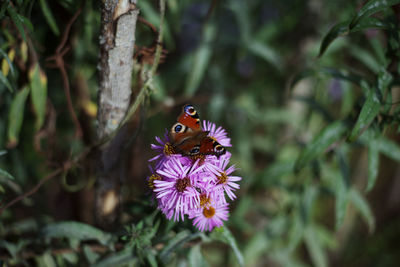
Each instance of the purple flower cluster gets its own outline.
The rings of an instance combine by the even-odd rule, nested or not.
[[[174,219],[174,221],[184,220],[186,214],[193,222],[193,224],[201,231],[210,231],[215,227],[219,227],[223,225],[223,221],[227,220],[229,215],[227,197],[232,200],[236,198],[235,191],[240,188],[237,182],[241,180],[241,177],[230,175],[237,169],[233,166],[228,166],[231,155],[228,151],[219,157],[212,155],[205,155],[192,157],[184,156],[175,153],[167,132],[166,131],[163,138],[156,137],[158,144],[152,144],[151,148],[159,154],[148,161],[154,163],[154,170],[151,168],[153,174],[148,178],[149,186],[155,194],[158,204],[158,208],[165,214],[168,219]],[[209,131],[209,136],[225,147],[231,147],[230,141],[225,130],[221,127],[217,128],[214,123],[203,121],[203,131]]]

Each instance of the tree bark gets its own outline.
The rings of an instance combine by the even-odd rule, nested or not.
[[[100,83],[98,99],[98,124],[97,133],[100,140],[111,136],[118,128],[125,116],[129,107],[131,96],[131,84],[136,23],[139,11],[136,7],[136,0],[102,0],[102,10],[100,44],[100,58],[99,65]],[[97,175],[95,209],[95,217],[98,225],[104,228],[108,228],[112,226],[118,217],[120,208],[120,184],[123,179],[124,173],[124,168],[121,157],[123,149],[127,139],[127,131],[123,126],[112,140],[101,147],[98,154],[97,165],[98,172]]]

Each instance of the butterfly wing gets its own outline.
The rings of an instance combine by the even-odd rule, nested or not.
[[[197,112],[193,106],[188,104],[183,107],[182,112],[178,118],[178,122],[173,125],[170,132],[170,136],[175,152],[181,154],[185,156],[206,155],[214,155],[219,156],[225,153],[226,149],[215,140],[207,135],[210,133],[201,129],[199,116]]]

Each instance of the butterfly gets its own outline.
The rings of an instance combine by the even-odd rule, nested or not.
[[[214,139],[208,135],[210,131],[203,131],[200,124],[200,120],[199,115],[194,107],[190,104],[186,104],[183,108],[182,112],[177,119],[177,121],[171,128],[170,133],[170,137],[174,151],[185,156],[210,155],[214,155],[218,157],[226,153],[226,148],[220,144]]]

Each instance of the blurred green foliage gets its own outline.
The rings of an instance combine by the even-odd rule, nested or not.
[[[138,132],[126,161],[134,167],[126,172],[122,192],[124,203],[120,224],[111,232],[97,229],[92,214],[95,173],[88,160],[81,160],[60,178],[49,181],[37,192],[0,214],[0,263],[26,265],[66,266],[75,264],[102,266],[118,265],[169,266],[184,265],[201,266],[396,266],[400,261],[399,172],[400,151],[399,140],[400,103],[399,84],[399,27],[400,1],[391,0],[349,1],[290,0],[286,1],[241,0],[211,1],[168,0],[164,28],[164,47],[168,52],[152,81],[154,90],[145,103],[141,119],[144,127]],[[98,45],[101,7],[96,1],[66,0],[49,1],[7,0],[0,3],[0,104],[0,202],[2,206],[31,189],[42,179],[95,143]],[[153,156],[150,143],[172,125],[182,105],[192,102],[200,111],[201,118],[214,121],[228,130],[233,144],[230,150],[242,180],[238,198],[230,208],[231,216],[225,227],[209,233],[198,233],[188,222],[178,223],[169,222],[157,212],[146,187],[147,159]],[[72,101],[83,130],[82,138],[74,137],[74,125],[69,113],[61,74],[50,59],[61,42],[66,25],[79,7],[83,9],[67,38],[68,53],[64,57],[71,87]],[[155,26],[159,25],[158,2],[137,0],[141,16]],[[145,24],[137,25],[137,49],[152,46],[157,36]],[[145,63],[136,58],[134,80],[138,82]]]

